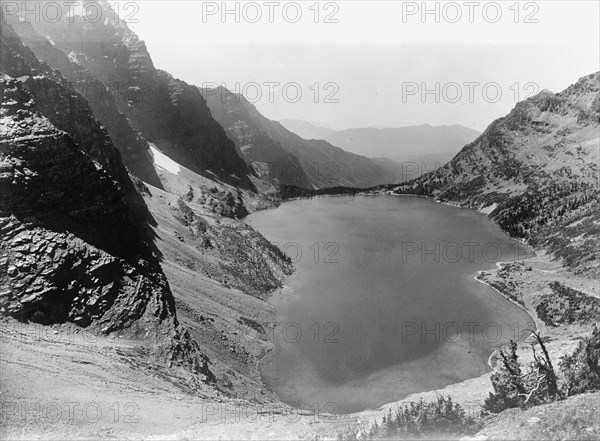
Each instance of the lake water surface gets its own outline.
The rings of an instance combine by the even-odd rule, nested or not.
[[[331,412],[354,412],[401,399],[411,393],[434,389],[483,374],[488,370],[487,360],[493,348],[523,335],[527,328],[532,328],[531,318],[524,310],[473,278],[479,270],[494,269],[496,262],[523,259],[529,252],[523,245],[511,239],[481,214],[475,211],[440,204],[428,199],[413,197],[379,196],[375,197],[339,197],[286,202],[276,209],[254,213],[245,220],[282,249],[294,260],[297,271],[284,282],[290,287],[273,296],[272,302],[278,311],[278,324],[274,334],[275,349],[260,366],[263,379],[285,402],[302,407]]]

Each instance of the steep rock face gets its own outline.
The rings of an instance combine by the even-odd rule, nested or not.
[[[152,219],[120,159],[120,154],[92,114],[84,99],[74,92],[66,93],[60,81],[39,73],[48,71],[18,39],[6,23],[2,35],[2,70],[0,84],[2,95],[0,149],[0,312],[24,320],[47,324],[71,322],[104,333],[119,332],[141,340],[162,360],[184,366],[206,381],[212,379],[207,360],[187,333],[177,322],[173,297],[144,224]],[[48,90],[58,91],[54,100],[49,98]]]
[[[229,138],[233,140],[240,155],[252,166],[259,177],[286,185],[293,185],[305,188],[313,188],[313,183],[304,171],[298,159],[286,150],[280,143],[273,139],[262,125],[264,120],[253,105],[240,95],[235,95],[222,88],[210,90],[201,90],[215,119],[225,128]],[[240,100],[239,104],[235,100]]]
[[[404,185],[388,188],[397,193],[413,193],[434,196],[439,199],[477,208],[489,207],[490,217],[512,236],[526,239],[534,245],[546,247],[575,269],[597,275],[600,270],[597,253],[600,243],[600,211],[598,203],[600,188],[598,183],[600,134],[600,72],[582,78],[564,91],[557,94],[545,91],[518,104],[508,115],[493,122],[479,138],[466,146],[444,167]]]
[[[248,176],[251,171],[237,153],[233,144],[227,137],[223,129],[212,117],[204,100],[197,89],[155,68],[145,45],[112,10],[107,2],[96,2],[102,9],[102,18],[94,22],[74,14],[65,4],[63,17],[58,23],[41,22],[35,24],[35,28],[54,42],[55,46],[88,71],[108,88],[118,91],[117,103],[119,110],[127,115],[136,129],[168,156],[198,173],[209,173],[230,184],[252,189],[253,185]]]
[[[3,55],[0,65],[0,70],[10,76],[18,77],[19,83],[19,90],[26,91],[36,103],[36,107],[42,114],[47,115],[49,120],[55,127],[68,133],[79,148],[100,164],[113,180],[119,183],[127,202],[120,207],[122,217],[137,222],[137,226],[130,225],[132,240],[137,240],[139,235],[145,235],[142,227],[151,217],[122,162],[120,153],[113,145],[105,130],[94,117],[85,99],[65,86],[65,81],[60,74],[49,69],[47,65],[39,62],[29,49],[21,43],[9,24],[2,28],[2,40]],[[128,242],[121,243],[114,241],[117,247],[127,251],[137,249],[128,246]],[[110,230],[105,235],[110,239]]]
[[[111,91],[82,67],[73,61],[64,53],[55,47],[49,40],[34,29],[31,23],[19,20],[15,15],[8,16],[8,21],[26,46],[30,48],[36,57],[53,69],[57,69],[63,77],[69,82],[62,85],[68,89],[73,89],[85,97],[95,116],[106,129],[112,140],[121,153],[124,163],[132,173],[149,184],[160,187],[161,183],[153,166],[153,162],[146,141],[135,133],[127,119],[117,108],[113,92],[119,92],[119,90]]]
[[[59,322],[68,320],[89,325],[92,317],[97,318],[111,307],[119,290],[119,281],[126,271],[114,262],[135,264],[139,277],[154,278],[162,287],[163,295],[168,294],[166,282],[151,261],[142,260],[149,255],[148,248],[141,240],[129,215],[129,210],[122,189],[99,164],[95,163],[79,149],[68,134],[59,130],[46,118],[41,115],[31,96],[19,81],[3,75],[1,82],[2,94],[2,121],[4,129],[0,139],[2,166],[0,201],[0,215],[4,217],[2,241],[7,260],[11,296],[14,300],[7,309],[9,313],[29,319],[44,315],[46,321]],[[73,304],[78,301],[87,302],[95,299],[99,310],[94,312],[82,308],[80,316]],[[132,319],[137,319],[137,310],[126,311],[122,314],[131,314]],[[120,327],[125,323],[120,319],[111,326]],[[168,309],[168,297],[164,296],[164,307]],[[141,298],[138,304],[143,307],[145,303]],[[72,310],[68,311],[65,302],[69,303]],[[90,283],[98,276],[97,284]]]
[[[392,165],[386,167],[376,163],[368,158],[347,152],[322,140],[306,140],[288,130],[278,122],[269,120],[259,113],[257,109],[242,96],[222,88],[202,90],[213,116],[226,128],[228,134],[234,141],[238,149],[248,162],[252,164],[261,176],[286,184],[315,189],[338,186],[361,187],[368,187],[385,183],[401,181],[402,171],[400,165],[396,168]]]

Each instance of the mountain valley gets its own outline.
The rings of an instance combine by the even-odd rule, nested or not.
[[[347,152],[325,141],[315,139],[307,140],[288,130],[281,124],[266,118],[244,97],[222,88],[201,91],[215,119],[224,127],[240,153],[254,168],[259,176],[269,181],[273,181],[281,185],[292,185],[303,188],[314,189],[341,186],[365,188],[389,182],[401,182],[403,178],[402,164],[377,163],[366,157]]]
[[[64,3],[60,20],[32,22],[2,12],[0,84],[2,95],[0,145],[0,243],[1,437],[14,439],[111,439],[367,439],[375,426],[402,405],[449,395],[473,414],[481,425],[476,439],[499,439],[516,436],[507,411],[480,418],[480,413],[503,363],[498,348],[490,357],[486,374],[447,385],[440,391],[424,391],[378,408],[347,414],[286,404],[266,383],[258,366],[278,350],[274,334],[282,322],[272,297],[298,295],[287,285],[299,267],[280,243],[272,243],[245,219],[255,211],[275,209],[287,199],[338,196],[351,203],[353,197],[422,197],[480,212],[509,236],[529,245],[536,255],[501,262],[472,276],[527,312],[544,338],[555,367],[600,323],[600,202],[600,71],[584,76],[560,93],[545,90],[519,103],[504,117],[492,122],[482,134],[459,125],[337,130],[298,120],[271,121],[243,96],[224,89],[202,89],[155,67],[145,42],[122,20],[89,22]],[[528,437],[539,437],[551,419],[566,419],[597,401],[600,391],[595,390],[529,409],[520,427]],[[600,434],[597,422],[586,413],[578,422],[592,439]],[[518,355],[527,363],[536,361],[529,340],[518,341]],[[103,14],[115,15],[109,2],[96,1]],[[390,246],[398,246],[396,233],[390,235]]]

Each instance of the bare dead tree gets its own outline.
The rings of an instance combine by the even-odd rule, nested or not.
[[[542,361],[535,356],[535,349],[534,352],[534,357],[536,361],[536,365],[544,372],[546,378],[546,382],[548,389],[548,393],[551,398],[555,398],[560,395],[556,374],[554,370],[553,366],[546,347],[539,333],[535,332],[532,332],[541,348],[544,356],[544,361]]]

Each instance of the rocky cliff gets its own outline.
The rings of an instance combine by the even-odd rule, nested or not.
[[[73,91],[68,83],[59,72],[50,69],[48,65],[41,63],[29,49],[24,46],[9,24],[2,29],[2,47],[4,56],[0,62],[0,68],[3,73],[18,79],[21,89],[27,92],[35,102],[38,109],[58,129],[68,133],[79,148],[100,164],[113,180],[119,184],[128,204],[121,210],[124,216],[139,224],[137,229],[150,218],[149,212],[123,164],[120,153],[115,147],[103,126],[96,120],[87,100],[81,95]]]
[[[597,251],[600,246],[600,208],[598,202],[600,191],[598,179],[600,136],[600,73],[595,73],[584,77],[560,93],[555,94],[546,90],[518,104],[508,115],[493,122],[479,138],[467,145],[444,167],[404,185],[386,187],[393,192],[429,195],[444,201],[485,209],[493,220],[512,236],[528,240],[532,245],[546,248],[574,269],[599,276],[600,266]]]
[[[246,215],[250,209],[268,201],[258,198],[255,192],[200,175],[168,158],[149,142],[153,170],[160,182],[160,188],[131,177],[106,127],[98,121],[91,103],[56,69],[37,59],[29,46],[25,46],[9,24],[2,26],[1,50],[2,132],[0,139],[0,312],[29,326],[72,328],[74,333],[91,332],[138,369],[169,378],[178,387],[193,394],[260,395],[267,401],[274,399],[262,388],[256,362],[271,346],[265,335],[273,318],[265,300],[294,269],[286,256],[257,232],[234,218]],[[254,334],[256,338],[237,342],[236,334]],[[125,353],[111,342],[124,337]],[[71,63],[65,63],[65,69],[79,70]],[[3,322],[14,326],[14,320],[2,317]],[[186,94],[175,86],[174,95]],[[179,99],[185,108],[186,97]]]
[[[63,13],[59,22],[41,21],[34,24],[35,29],[50,40],[54,46],[100,81],[115,96],[118,109],[127,116],[136,130],[171,158],[196,172],[210,177],[214,176],[227,183],[245,188],[254,188],[248,176],[253,174],[237,153],[233,144],[227,137],[222,127],[213,119],[205,101],[197,89],[163,71],[156,69],[144,43],[126,25],[111,8],[107,1],[93,2],[102,9],[101,19],[89,20],[73,11],[68,4],[62,5]]]
[[[267,120],[259,114],[255,107],[240,95],[234,95],[225,89],[220,88],[212,90],[201,90],[214,117],[225,129],[230,139],[234,141],[238,153],[252,166],[259,177],[286,185],[294,185],[306,188],[314,188],[313,180],[305,173],[297,157],[284,148],[281,143],[271,137],[267,130],[263,126],[263,122]],[[238,104],[235,99],[241,99]]]
[[[125,165],[133,174],[149,184],[160,187],[161,183],[153,166],[153,161],[147,143],[131,126],[125,115],[119,112],[113,92],[117,92],[117,99],[119,90],[110,90],[85,69],[75,62],[59,49],[44,36],[35,30],[31,23],[19,20],[16,15],[11,15],[6,18],[21,40],[34,54],[40,61],[47,64],[49,68],[58,70],[65,80],[63,84],[66,89],[73,89],[85,98],[98,121],[105,127],[115,146],[119,149]]]
[[[3,24],[1,46],[2,53],[0,85],[2,96],[0,147],[0,305],[2,313],[21,320],[43,324],[72,323],[102,334],[119,333],[136,339],[160,360],[185,367],[197,375],[197,380],[212,381],[207,359],[201,354],[197,345],[177,321],[174,302],[169,286],[160,266],[158,252],[151,239],[151,230],[148,225],[152,218],[122,162],[119,152],[93,115],[82,96],[64,89],[61,78],[38,61],[30,50],[22,45],[9,24]]]

